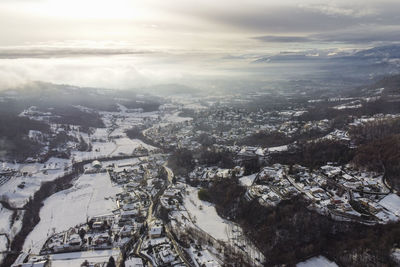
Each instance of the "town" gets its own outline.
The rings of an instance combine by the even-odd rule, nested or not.
[[[272,94],[250,93],[243,97],[234,94],[230,97],[206,96],[189,98],[167,97],[156,108],[149,110],[134,105],[130,107],[119,99],[115,110],[99,110],[79,105],[71,106],[72,111],[88,118],[89,126],[83,124],[70,114],[54,114],[52,110],[29,105],[18,117],[49,125],[28,131],[27,139],[41,147],[39,151],[19,160],[2,162],[0,172],[1,219],[0,223],[1,259],[15,267],[37,266],[262,266],[271,264],[273,247],[268,247],[252,230],[254,217],[242,214],[250,204],[267,215],[278,213],[280,207],[297,204],[301,212],[345,229],[391,225],[400,222],[400,200],[398,186],[390,175],[390,162],[369,166],[370,153],[360,154],[359,149],[373,137],[366,136],[365,129],[376,129],[376,135],[382,134],[381,127],[398,130],[400,113],[388,112],[371,113],[357,111],[386,98],[385,89],[374,88],[357,97],[316,99],[311,95],[300,102],[290,102],[291,94],[281,94],[274,102],[284,102],[279,109],[265,108],[272,103],[260,104],[259,99],[268,100]],[[333,264],[344,259],[328,254],[329,260],[323,255],[315,258]],[[322,115],[315,111],[320,102],[328,103],[328,110]],[[393,247],[392,257],[395,262],[398,248]],[[308,260],[303,254],[290,259]],[[229,195],[220,194],[224,188]],[[62,121],[64,116],[73,122]],[[260,221],[256,227],[265,227]]]

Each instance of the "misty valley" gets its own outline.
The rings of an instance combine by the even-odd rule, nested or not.
[[[112,261],[119,266],[139,266],[147,264],[154,266],[261,266],[318,264],[352,266],[372,266],[396,263],[400,233],[399,161],[400,157],[400,75],[382,77],[365,85],[333,91],[302,81],[296,88],[237,91],[211,94],[203,92],[171,91],[165,90],[162,94],[90,88],[36,82],[18,90],[1,91],[1,174],[0,184],[2,261],[4,266],[48,266],[104,266]]]

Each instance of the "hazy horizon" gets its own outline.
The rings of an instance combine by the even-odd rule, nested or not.
[[[97,87],[123,89],[167,83],[192,84],[198,86],[212,86],[214,80],[272,80],[279,71],[252,64],[253,61],[265,56],[287,52],[301,52],[316,56],[320,53],[333,54],[400,42],[398,34],[400,18],[395,12],[400,8],[398,1],[327,1],[314,0],[300,1],[204,1],[200,2],[176,0],[172,1],[98,1],[22,0],[18,1],[4,0],[0,4],[0,89],[12,88],[31,81],[39,81]],[[301,65],[293,70],[304,71]],[[284,75],[291,75],[290,71]]]

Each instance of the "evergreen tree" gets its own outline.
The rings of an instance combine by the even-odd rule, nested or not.
[[[113,257],[114,256],[110,256],[109,260],[107,264],[107,267],[116,267],[115,261]]]

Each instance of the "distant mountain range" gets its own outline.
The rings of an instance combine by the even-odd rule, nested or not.
[[[392,45],[388,46],[383,46],[357,51],[350,52],[342,51],[338,52],[332,51],[315,50],[292,53],[288,52],[266,57],[261,57],[252,63],[267,68],[272,68],[277,64],[284,64],[288,70],[292,67],[299,69],[309,69],[311,73],[318,73],[318,77],[314,75],[317,79],[328,81],[337,80],[343,80],[351,81],[356,84],[365,84],[367,80],[377,80],[385,76],[400,74],[400,45]],[[303,77],[305,79],[307,79],[307,75]]]
[[[382,60],[389,59],[400,59],[400,45],[390,45],[384,46],[376,47],[359,51],[352,52],[327,50],[309,50],[302,52],[282,52],[278,54],[270,56],[262,57],[257,59],[252,63],[265,63],[282,61],[303,60],[333,60],[331,59],[337,60],[338,59],[343,60],[348,59],[353,60],[378,59]]]
[[[389,46],[382,46],[356,52],[352,57],[365,58],[385,59],[389,59],[400,58],[400,45],[391,45]]]

